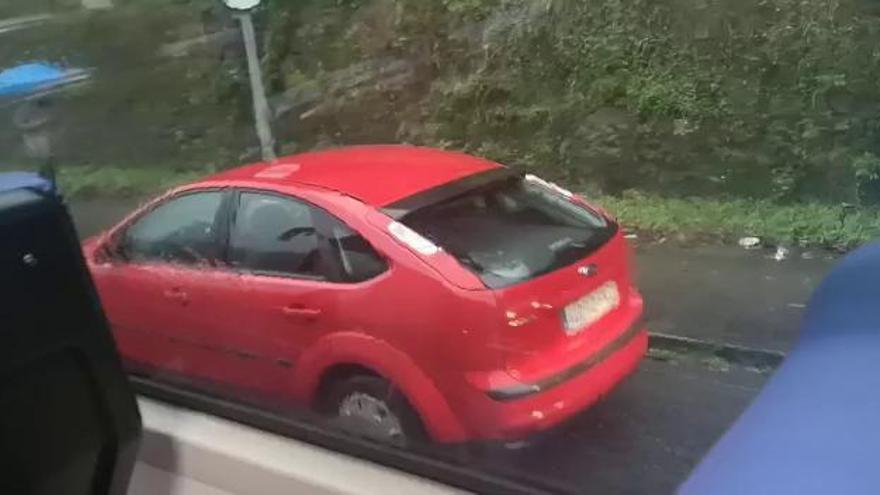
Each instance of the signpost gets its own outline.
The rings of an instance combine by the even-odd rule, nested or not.
[[[255,8],[260,4],[262,0],[222,0],[226,7],[236,12],[236,16],[241,26],[243,41],[245,47],[253,105],[256,132],[260,142],[262,160],[271,161],[276,159],[274,138],[272,134],[270,111],[265,92],[257,48],[256,39],[251,12]]]

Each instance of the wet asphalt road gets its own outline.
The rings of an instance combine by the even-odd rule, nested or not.
[[[802,314],[812,292],[836,261],[836,257],[823,252],[793,250],[789,258],[784,261],[772,260],[773,250],[746,251],[738,247],[724,246],[707,246],[684,249],[665,245],[637,246],[638,284],[645,296],[647,322],[651,331],[769,350],[788,351],[796,340]]]
[[[627,380],[604,401],[576,418],[553,437],[518,451],[492,453],[490,462],[501,462],[518,469],[565,483],[578,493],[617,494],[670,494],[686,476],[694,465],[744,409],[758,392],[767,376],[743,370],[713,371],[700,365],[688,364],[672,364],[649,359],[644,361],[638,372]]]
[[[724,366],[687,359],[667,361],[647,359],[641,368],[604,401],[545,438],[519,449],[493,447],[471,460],[476,467],[502,466],[546,478],[580,493],[658,494],[671,493],[697,462],[758,393],[768,375],[733,366]],[[802,260],[799,252],[784,262],[773,261],[765,251],[746,252],[737,247],[707,247],[685,248],[657,244],[637,246],[638,281],[646,301],[646,319],[651,331],[776,350],[789,350],[796,340],[800,317],[811,292],[835,260],[820,256]],[[117,221],[137,203],[133,201],[104,200],[74,203],[70,208],[83,238]]]

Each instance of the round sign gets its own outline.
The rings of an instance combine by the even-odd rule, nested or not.
[[[230,9],[239,10],[243,11],[252,9],[258,6],[261,2],[261,0],[222,0],[225,5]]]

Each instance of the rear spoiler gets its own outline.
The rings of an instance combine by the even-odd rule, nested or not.
[[[522,177],[522,175],[506,167],[499,167],[431,188],[400,200],[386,206],[381,209],[384,214],[396,220],[400,219],[412,212],[428,206],[449,200],[493,183],[516,177]]]
[[[807,310],[799,342],[753,403],[703,460],[678,491],[683,495],[712,494],[716,495],[766,493],[829,494],[880,493],[880,471],[877,460],[880,443],[880,242],[863,248],[846,257],[823,282],[813,296]]]

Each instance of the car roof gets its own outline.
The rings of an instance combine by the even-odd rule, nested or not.
[[[261,182],[280,185],[308,185],[337,191],[356,198],[375,207],[382,207],[415,194],[481,172],[503,167],[499,164],[483,159],[460,153],[430,148],[400,145],[378,145],[374,146],[356,146],[304,153],[281,158],[269,163],[258,163],[228,170],[207,178],[200,182],[224,181]]]

